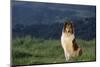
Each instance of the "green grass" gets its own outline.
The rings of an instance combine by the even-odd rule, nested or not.
[[[52,39],[46,40],[37,38],[33,38],[29,36],[26,37],[18,38],[17,38],[13,40],[12,41],[12,64],[16,65],[20,65],[35,64],[39,64],[58,63],[66,62],[65,59],[63,50],[61,46],[60,40],[50,40]],[[96,60],[95,51],[95,44],[96,46],[95,41],[95,39],[90,41],[80,40],[82,39],[77,39],[77,41],[80,46],[81,47],[83,48],[83,52],[82,56],[73,58],[72,57],[70,61],[67,62],[85,61],[94,61]]]

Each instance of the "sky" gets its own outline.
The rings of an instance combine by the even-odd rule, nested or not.
[[[64,10],[71,11],[75,12],[76,14],[74,15],[81,17],[86,17],[84,16],[88,17],[92,17],[96,15],[96,7],[95,6],[91,6],[85,5],[86,6],[79,5],[65,4],[56,4],[52,3],[54,4],[48,3],[34,2],[28,2],[22,1],[20,2],[18,1],[14,3],[14,5],[18,5],[16,6],[21,5],[27,6],[32,5],[29,7],[38,7],[36,8],[41,7],[46,7],[50,9],[56,9],[64,11]]]

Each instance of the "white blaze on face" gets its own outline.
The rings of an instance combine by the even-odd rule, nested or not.
[[[67,27],[66,30],[67,34],[69,30]]]

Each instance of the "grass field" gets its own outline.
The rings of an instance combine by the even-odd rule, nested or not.
[[[17,38],[13,40],[12,41],[12,64],[15,65],[20,65],[35,64],[41,64],[56,63],[61,63],[66,62],[65,59],[62,47],[61,46],[60,40],[52,40],[50,39],[46,40],[37,38],[33,38],[29,36],[25,37],[19,38]],[[95,51],[95,45],[96,47],[95,39],[90,41],[80,40],[82,39],[77,39],[77,41],[80,46],[81,47],[83,48],[83,52],[82,56],[73,58],[69,61],[68,62],[84,61],[94,61],[96,60]]]

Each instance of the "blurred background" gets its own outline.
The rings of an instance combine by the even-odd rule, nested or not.
[[[33,2],[17,1],[12,1],[12,6],[11,4],[12,12],[12,36],[13,38],[18,37],[20,37],[24,36],[29,35],[33,37],[39,38],[50,39],[60,39],[62,32],[63,25],[66,20],[72,20],[75,28],[75,32],[76,38],[84,39],[85,40],[91,40],[96,38],[96,6],[82,5],[76,5],[66,4],[68,5],[64,4],[45,3],[37,2]]]

